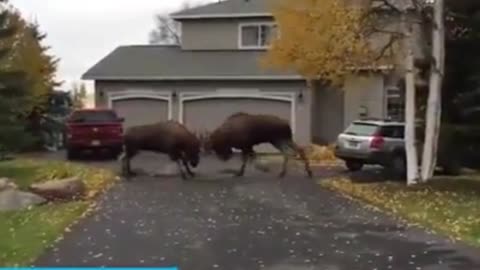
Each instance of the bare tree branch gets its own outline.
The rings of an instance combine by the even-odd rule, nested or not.
[[[150,30],[150,35],[149,40],[150,44],[168,44],[179,45],[181,42],[181,30],[180,23],[174,20],[167,14],[157,14],[155,17],[156,26],[151,32]],[[179,10],[185,10],[190,8],[193,6],[188,2],[184,2]]]
[[[383,47],[380,51],[379,55],[375,58],[375,61],[377,61],[385,57],[387,51],[392,49],[395,42],[402,39],[404,37],[400,35],[390,35],[389,41]]]

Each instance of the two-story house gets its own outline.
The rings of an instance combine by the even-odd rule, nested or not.
[[[167,119],[175,119],[186,124],[191,130],[206,131],[214,129],[228,116],[237,112],[265,113],[277,115],[290,121],[296,140],[303,145],[313,141],[332,142],[342,129],[361,114],[373,117],[385,117],[388,110],[388,92],[385,85],[385,74],[381,72],[364,76],[354,75],[346,81],[342,91],[335,89],[308,89],[305,79],[294,72],[280,72],[263,69],[258,61],[268,48],[270,37],[275,34],[276,28],[267,0],[226,0],[178,12],[171,16],[182,25],[181,46],[142,45],[118,47],[84,74],[82,78],[95,81],[95,106],[107,106],[113,108],[126,119],[126,126],[150,123]]]

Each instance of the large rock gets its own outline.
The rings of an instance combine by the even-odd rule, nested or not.
[[[0,211],[9,211],[22,210],[27,208],[33,206],[45,203],[46,201],[45,199],[35,194],[30,193],[17,190],[13,189],[7,189],[0,192]]]
[[[0,191],[12,189],[18,189],[18,187],[13,181],[8,178],[0,178]]]
[[[86,192],[86,187],[83,181],[78,178],[68,178],[70,179],[56,180],[31,185],[29,189],[30,191],[43,197],[50,201],[59,200],[73,200],[82,198]]]

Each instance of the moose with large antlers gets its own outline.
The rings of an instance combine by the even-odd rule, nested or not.
[[[189,176],[193,177],[196,175],[191,171],[190,166],[195,168],[199,163],[202,147],[208,153],[213,151],[220,160],[227,161],[233,157],[233,149],[242,150],[242,165],[236,176],[240,177],[244,175],[247,163],[255,158],[254,146],[265,143],[270,143],[284,155],[282,170],[279,177],[283,178],[287,172],[287,167],[290,157],[297,155],[303,160],[307,175],[312,178],[312,172],[304,150],[294,142],[290,125],[286,120],[270,115],[257,115],[240,112],[230,116],[208,136],[198,136],[188,130],[184,125],[172,120],[129,128],[124,136],[124,152],[121,157],[123,174],[129,176],[133,174],[130,167],[130,160],[140,151],[150,151],[167,154],[171,160],[177,163],[183,180],[187,178],[182,166],[182,164]]]
[[[279,177],[283,178],[287,172],[287,166],[290,156],[298,154],[304,163],[305,170],[309,177],[312,177],[312,172],[304,150],[293,141],[292,130],[288,122],[276,116],[259,114],[257,115],[240,112],[232,115],[227,118],[222,125],[213,131],[206,142],[206,149],[213,150],[220,159],[226,161],[232,158],[233,154],[233,149],[238,149],[242,151],[242,164],[237,176],[243,176],[245,171],[246,165],[249,160],[255,158],[254,146],[264,143],[270,143],[283,154],[284,158],[282,169]]]

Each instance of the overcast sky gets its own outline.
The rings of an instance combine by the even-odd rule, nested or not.
[[[59,79],[67,81],[63,88],[67,91],[71,81],[77,81],[85,71],[97,62],[116,47],[120,45],[137,44],[148,44],[148,34],[154,26],[153,15],[159,13],[169,13],[179,8],[186,1],[180,0],[10,0],[11,3],[21,11],[25,18],[29,20],[36,19],[40,25],[41,29],[48,34],[45,44],[52,47],[51,52],[61,58],[58,75]],[[186,2],[196,3],[211,2],[215,0],[187,0]]]

